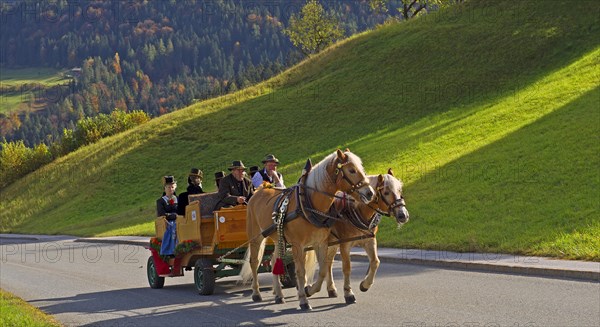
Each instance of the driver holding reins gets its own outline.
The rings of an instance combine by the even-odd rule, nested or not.
[[[236,159],[228,169],[232,172],[221,180],[220,179],[218,192],[220,199],[215,210],[217,210],[225,206],[233,206],[246,203],[254,193],[254,188],[250,179],[246,178],[246,168],[242,162]]]

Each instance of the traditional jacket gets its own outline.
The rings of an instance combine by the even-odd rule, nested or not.
[[[178,199],[175,195],[171,198],[165,195],[158,199],[157,200],[157,217],[166,216],[167,222],[166,230],[163,236],[160,254],[163,255],[173,255],[175,247],[177,243],[176,228],[176,223],[178,203]]]
[[[157,217],[166,216],[168,220],[172,220],[176,219],[177,210],[178,204],[178,200],[175,195],[171,200],[166,195],[156,200],[157,210]]]
[[[247,178],[243,178],[241,182],[238,182],[232,174],[229,174],[220,181],[218,194],[221,199],[216,208],[217,209],[227,205],[238,205],[237,198],[239,196],[244,196],[247,200],[251,197],[254,192],[254,188],[251,181]]]
[[[201,186],[199,184],[198,186],[193,184],[188,184],[187,191],[188,195],[199,194],[204,193],[204,192]]]
[[[190,195],[199,194],[205,193],[200,185],[197,186],[192,184],[189,184],[187,188],[187,192],[184,192],[179,195],[178,200],[178,206],[177,213],[180,215],[185,215],[186,208],[189,204],[189,200],[188,196]]]

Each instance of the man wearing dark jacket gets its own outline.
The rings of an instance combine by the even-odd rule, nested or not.
[[[186,207],[189,203],[189,199],[188,196],[191,195],[204,193],[202,186],[203,173],[200,169],[196,168],[192,168],[188,176],[188,183],[187,192],[180,193],[178,200],[179,200],[177,214],[185,217]]]
[[[238,160],[232,162],[232,164],[228,169],[232,172],[222,179],[219,184],[219,189],[218,193],[220,198],[219,204],[218,202],[216,209],[217,210],[225,206],[233,206],[246,203],[250,198],[254,192],[254,188],[251,181],[245,176],[246,172],[245,173],[246,168],[242,162]]]

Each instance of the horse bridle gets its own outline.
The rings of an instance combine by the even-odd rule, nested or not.
[[[336,165],[335,174],[337,177],[338,182],[340,178],[346,181],[350,186],[350,190],[346,193],[350,194],[363,187],[365,184],[362,180],[357,183],[353,183],[348,176],[344,173],[343,168],[343,167],[347,165],[351,162],[347,160],[345,163],[339,162],[339,160],[336,161],[338,161]]]
[[[375,208],[371,207],[371,204],[369,204],[369,207],[377,212],[377,213],[391,217],[393,216],[393,212],[392,211],[398,207],[405,207],[405,201],[403,196],[401,194],[400,198],[395,198],[395,200],[391,203],[385,198],[382,191],[384,188],[385,182],[384,185],[380,186],[377,187],[377,194],[386,205],[388,207],[386,212],[383,211],[377,207]],[[370,203],[372,203],[376,202],[375,200]],[[376,199],[377,201],[380,199]]]

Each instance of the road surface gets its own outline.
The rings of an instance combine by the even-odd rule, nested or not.
[[[331,300],[324,289],[309,299],[314,310],[308,312],[299,311],[295,289],[285,289],[286,304],[274,305],[270,284],[270,274],[260,274],[263,303],[251,302],[250,286],[237,284],[238,279],[233,277],[218,280],[214,296],[201,296],[196,293],[191,272],[180,278],[167,278],[165,288],[158,290],[150,289],[147,283],[146,267],[149,251],[139,246],[74,242],[70,239],[47,242],[2,239],[1,252],[0,287],[22,298],[52,315],[67,326],[237,326],[256,325],[279,326],[419,326],[600,326],[600,283],[443,269],[419,266],[382,263],[373,287],[365,293],[359,291],[358,284],[366,271],[367,262],[354,262],[352,281],[357,300],[357,304],[345,305],[342,294],[341,267],[339,263],[334,264],[334,273],[340,297]]]

